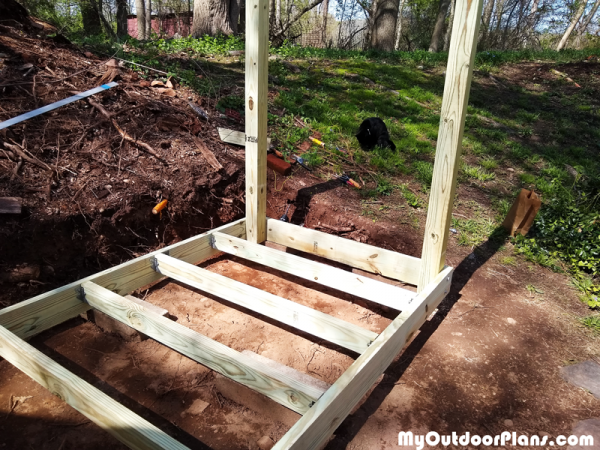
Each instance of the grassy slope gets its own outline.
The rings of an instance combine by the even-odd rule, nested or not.
[[[422,52],[388,54],[285,47],[273,51],[300,67],[300,73],[295,73],[280,60],[270,62],[270,73],[276,77],[274,87],[277,91],[270,104],[272,110],[285,113],[269,118],[271,136],[279,141],[283,150],[291,153],[315,131],[322,135],[322,140],[333,147],[324,150],[314,146],[305,156],[318,170],[323,179],[344,171],[367,184],[362,193],[368,197],[392,195],[404,197],[407,206],[420,207],[426,204],[431,178],[443,91],[445,55]],[[587,56],[600,54],[600,50],[580,52],[486,52],[478,54],[463,144],[463,163],[460,173],[460,184],[476,189],[487,201],[458,200],[455,206],[465,213],[453,219],[459,244],[474,246],[488,239],[496,231],[520,188],[536,188],[547,204],[554,198],[576,202],[586,187],[593,192],[599,177],[600,116],[599,110],[600,79],[594,69],[576,79],[581,88],[550,71],[555,67],[568,72],[570,67],[556,64],[583,61]],[[189,39],[154,42],[133,50],[124,57],[177,73],[199,92],[221,98],[221,88],[234,82],[243,87],[243,61],[225,56],[228,50],[243,48],[243,41],[206,38],[198,41]],[[396,153],[381,149],[366,153],[358,147],[354,134],[362,119],[373,116],[382,117],[398,149]],[[561,254],[548,255],[538,249],[528,252],[529,257],[541,263],[558,268]],[[312,129],[296,127],[293,117],[301,117]],[[597,204],[583,202],[587,212],[598,212]],[[569,173],[567,165],[578,171],[578,185]],[[363,213],[377,218],[377,211],[365,206]],[[227,100],[228,105],[243,104],[242,97]],[[515,264],[513,255],[502,259],[507,264]],[[505,65],[520,61],[534,61],[524,65]],[[348,150],[347,155],[334,150],[336,146]],[[592,284],[587,281],[587,294],[593,294]],[[600,70],[597,63],[589,62],[587,66]]]

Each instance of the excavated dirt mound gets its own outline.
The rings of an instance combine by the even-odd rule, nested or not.
[[[23,212],[20,216],[0,214],[0,274],[23,270],[30,266],[40,269],[40,277],[4,287],[0,297],[0,305],[5,306],[178,240],[200,233],[242,216],[243,208],[243,160],[219,141],[217,131],[218,121],[202,119],[189,107],[189,100],[213,114],[212,103],[173,83],[173,88],[149,85],[153,79],[143,80],[135,73],[118,65],[116,60],[101,60],[70,45],[58,44],[53,39],[33,38],[17,26],[4,26],[0,30],[0,122],[111,81],[119,85],[85,100],[81,100],[0,131],[0,197],[22,198]],[[163,199],[168,199],[168,208],[158,215],[152,215],[152,208]]]

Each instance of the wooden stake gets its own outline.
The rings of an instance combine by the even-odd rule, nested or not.
[[[419,291],[429,284],[440,272],[444,266],[453,204],[456,188],[457,174],[474,63],[482,6],[482,0],[457,1],[448,63],[435,161],[422,254],[422,261],[418,287]]]
[[[246,171],[246,230],[247,238],[250,242],[259,243],[266,240],[266,187],[267,149],[268,67],[268,32],[269,28],[268,15],[268,0],[251,0],[246,5],[246,42],[245,91]]]

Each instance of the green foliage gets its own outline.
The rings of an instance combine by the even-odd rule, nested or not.
[[[220,99],[216,106],[216,107],[220,112],[225,113],[227,109],[231,109],[235,110],[239,112],[243,115],[245,112],[245,100],[240,96],[228,96]]]
[[[588,328],[589,328],[594,331],[600,333],[600,316],[596,315],[597,316],[590,316],[580,319],[581,323]]]
[[[379,175],[378,177],[377,175],[377,185],[376,189],[378,193],[378,194],[382,195],[389,196],[393,191],[394,186],[393,185],[389,179],[383,176]]]
[[[200,38],[195,38],[190,36],[174,39],[159,39],[150,41],[146,43],[140,43],[139,47],[146,50],[155,48],[165,53],[176,53],[184,51],[191,56],[222,55],[227,55],[229,51],[236,50],[243,50],[245,45],[242,37],[233,35],[228,36],[222,35],[212,36],[204,36]]]
[[[486,172],[482,167],[478,166],[471,166],[467,164],[463,164],[463,172],[467,177],[476,179],[483,182],[488,181],[495,179],[495,174],[493,173]]]
[[[410,190],[406,184],[401,184],[399,188],[407,202],[410,206],[414,208],[418,208],[422,206],[422,202],[420,198],[414,193]]]
[[[575,204],[565,204],[557,199],[542,208],[531,231],[532,237],[518,237],[516,240],[519,251],[530,257],[534,254],[546,256],[542,261],[542,265],[553,266],[555,260],[562,260],[571,266],[573,270],[580,270],[596,276],[600,273],[600,213],[596,211],[586,211],[582,206]]]
[[[421,181],[428,189],[431,185],[433,174],[433,163],[426,161],[415,161],[413,164],[413,168],[415,172],[415,177],[420,181]]]
[[[452,228],[458,229],[458,241],[459,245],[470,246],[475,246],[483,242],[491,236],[495,230],[496,226],[491,219],[483,217],[472,219],[463,219],[452,217]]]

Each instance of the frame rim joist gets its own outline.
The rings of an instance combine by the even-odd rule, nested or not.
[[[421,260],[418,258],[332,235],[315,230],[284,222],[275,219],[267,218],[267,240],[281,245],[312,254],[353,267],[417,286],[421,264]]]
[[[213,234],[213,247],[221,251],[307,280],[395,309],[400,311],[408,308],[417,293],[324,264],[313,261],[278,250],[255,244],[233,236],[217,232]]]
[[[163,277],[152,268],[151,260],[155,255],[167,252],[171,255],[185,262],[194,263],[200,262],[220,252],[210,246],[210,235],[218,231],[238,237],[245,237],[245,218],[169,246],[56,289],[37,296],[12,306],[0,310],[0,324],[21,338],[26,339],[88,311],[91,307],[79,299],[79,288],[84,281],[91,281],[121,295],[125,295],[151,283],[158,281]]]

